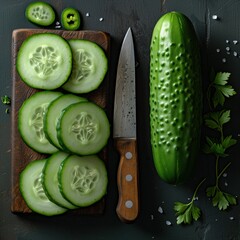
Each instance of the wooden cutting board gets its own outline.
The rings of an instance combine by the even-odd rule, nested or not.
[[[23,141],[18,131],[18,111],[25,99],[26,99],[38,90],[29,87],[21,80],[16,70],[16,59],[18,51],[21,45],[26,38],[33,34],[38,33],[51,32],[60,35],[66,39],[85,39],[93,41],[102,47],[105,51],[109,60],[110,42],[110,37],[107,33],[96,31],[71,31],[55,30],[33,29],[20,29],[12,31],[12,78],[13,82],[12,89],[12,122],[11,124],[12,128],[11,137],[12,153],[11,158],[12,194],[11,211],[14,213],[33,213],[27,206],[19,190],[19,176],[21,172],[26,166],[30,162],[37,159],[41,159],[46,157],[46,155],[40,154],[29,148]],[[109,78],[107,74],[101,86],[96,90],[88,94],[81,95],[96,103],[103,108],[107,108],[107,102]],[[104,197],[101,201],[89,207],[81,208],[70,212],[66,214],[101,214],[104,210],[105,202]],[[100,154],[101,158],[107,161],[107,146]]]

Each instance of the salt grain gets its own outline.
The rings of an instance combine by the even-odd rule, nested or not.
[[[173,224],[168,220],[167,219],[166,224],[167,226],[171,226]]]
[[[217,20],[218,18],[218,16],[217,15],[213,15],[212,18],[213,20]]]
[[[86,17],[89,17],[90,15],[90,13],[88,11],[86,14]]]
[[[238,41],[237,40],[233,40],[234,45],[238,44]]]
[[[238,56],[238,53],[234,51],[233,54],[234,56]]]
[[[222,61],[224,63],[226,63],[226,58],[223,58]]]
[[[225,173],[224,172],[223,177],[227,177],[227,173]]]
[[[226,39],[226,43],[229,43],[231,41],[227,40]]]
[[[159,206],[158,211],[159,213],[163,214],[163,210],[161,206]]]
[[[228,219],[233,220],[234,220],[234,217],[231,217]]]
[[[216,49],[216,52],[219,53],[220,51],[220,49]]]
[[[99,20],[100,22],[104,20],[105,19],[101,17],[100,19],[99,17]]]
[[[226,47],[226,51],[230,51],[230,47]]]

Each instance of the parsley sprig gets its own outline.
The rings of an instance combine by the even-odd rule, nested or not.
[[[192,200],[187,203],[177,202],[175,202],[174,207],[177,217],[177,224],[183,224],[181,223],[187,224],[191,224],[193,219],[194,220],[197,221],[200,217],[201,216],[201,212],[200,208],[195,205],[195,201],[197,193],[200,187],[204,182],[207,179],[203,179],[198,185],[195,190],[193,195],[191,199]]]
[[[206,190],[207,196],[212,198],[212,203],[214,207],[218,207],[219,210],[225,210],[231,205],[236,205],[237,201],[235,197],[228,193],[221,190],[219,182],[220,178],[230,165],[232,163],[230,162],[224,167],[222,171],[219,170],[219,162],[221,158],[225,158],[229,156],[228,152],[229,148],[237,143],[237,140],[233,139],[232,135],[225,136],[224,131],[224,127],[230,120],[230,110],[222,109],[218,111],[215,109],[220,105],[222,108],[225,102],[225,98],[235,95],[236,93],[232,86],[228,84],[230,73],[222,72],[218,72],[209,87],[207,97],[208,95],[209,108],[214,111],[205,115],[205,125],[218,133],[218,138],[206,137],[206,144],[204,148],[205,153],[209,154],[213,154],[215,157],[215,183],[213,186],[209,186]],[[211,94],[213,95],[212,99],[213,109],[211,106]]]
[[[236,93],[232,86],[228,84],[230,73],[224,72],[218,72],[214,77],[209,86],[207,93],[207,98],[210,109],[211,112],[204,116],[205,125],[209,128],[213,130],[217,133],[217,138],[206,136],[206,143],[204,147],[204,153],[215,155],[215,185],[207,187],[206,191],[206,195],[212,199],[212,203],[214,207],[218,207],[219,210],[225,210],[231,205],[236,205],[237,203],[236,197],[228,193],[221,190],[219,182],[220,179],[224,173],[231,164],[229,161],[224,168],[220,171],[219,163],[221,158],[225,158],[229,156],[228,149],[238,142],[230,135],[225,136],[224,131],[224,126],[229,123],[231,118],[230,115],[231,114],[230,110],[222,109],[218,109],[223,107],[226,99],[236,94]],[[196,221],[200,218],[201,214],[200,208],[195,205],[195,201],[196,195],[200,187],[206,179],[204,178],[198,185],[195,190],[192,199],[188,203],[176,202],[174,204],[174,209],[176,213],[177,219],[177,224],[191,224],[193,220]]]

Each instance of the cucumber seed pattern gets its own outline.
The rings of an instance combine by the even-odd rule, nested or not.
[[[47,10],[43,7],[38,6],[38,7],[33,8],[31,14],[35,19],[42,20],[46,20],[50,17],[49,15],[49,11],[45,11]]]
[[[56,52],[54,48],[53,47],[45,46],[39,46],[31,56],[29,60],[31,65],[40,78],[45,79],[57,69],[61,61],[61,57]]]
[[[34,180],[33,187],[33,191],[37,197],[41,199],[41,200],[48,201],[49,201],[48,197],[46,195],[42,185],[42,181],[41,178],[42,174],[40,173],[38,177]]]
[[[77,165],[75,167],[74,165],[73,171],[71,184],[71,188],[75,191],[77,191],[82,194],[86,194],[93,190],[95,187],[99,179],[99,174],[97,170],[96,169],[92,169],[86,166],[79,167],[81,166]]]
[[[95,138],[97,129],[98,129],[98,125],[96,123],[95,124],[91,115],[85,112],[82,112],[82,113],[76,116],[75,120],[72,125],[71,130],[74,134],[75,133],[77,138],[83,145],[88,143]]]
[[[29,125],[34,128],[36,134],[40,142],[47,142],[47,141],[43,128],[43,123],[44,115],[46,111],[48,104],[45,104],[35,109],[31,118],[29,122]]]
[[[70,77],[70,80],[74,81],[76,83],[80,82],[83,79],[89,76],[89,75],[93,70],[93,62],[89,53],[83,49],[79,49],[75,51],[73,55],[73,68],[72,73]]]

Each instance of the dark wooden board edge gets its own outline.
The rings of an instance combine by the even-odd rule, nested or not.
[[[24,40],[29,36],[33,34],[47,32],[54,33],[59,35],[66,39],[86,39],[95,42],[103,48],[109,59],[110,55],[110,35],[107,33],[99,31],[73,31],[55,30],[33,29],[18,29],[13,31],[12,36],[12,106],[11,129],[11,144],[12,148],[11,155],[11,209],[12,213],[25,214],[33,214],[26,204],[19,190],[19,176],[21,172],[30,161],[47,157],[47,155],[37,153],[28,147],[23,141],[18,131],[17,122],[18,116],[18,112],[24,100],[39,90],[28,87],[20,78],[16,70],[16,59],[19,48]],[[106,109],[107,105],[108,88],[109,84],[109,75],[108,72],[103,82],[98,89],[90,93],[81,95],[96,103],[103,108]],[[85,215],[103,214],[105,206],[105,196],[103,199],[91,206],[69,211],[65,214],[76,214]],[[107,163],[108,145],[100,152],[99,156]]]

